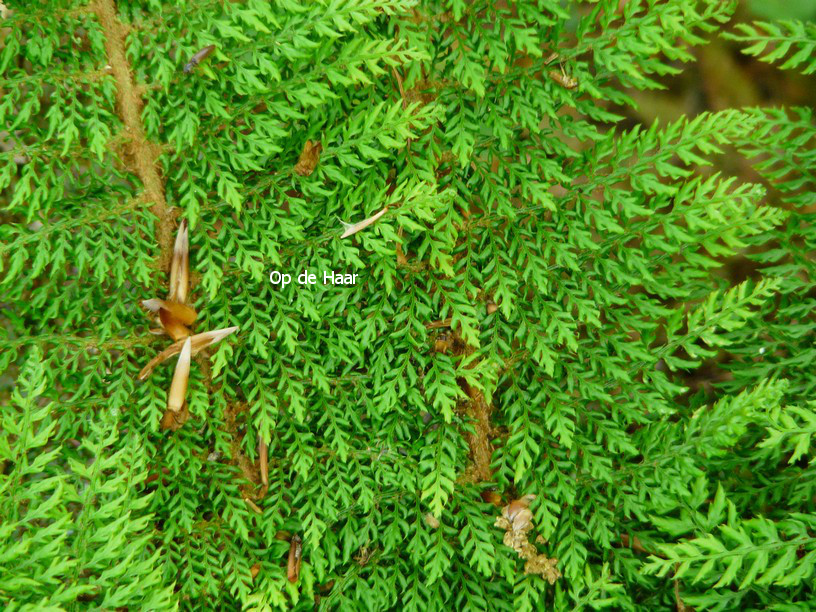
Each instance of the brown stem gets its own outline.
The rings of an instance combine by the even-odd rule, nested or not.
[[[117,87],[117,105],[119,114],[124,126],[124,135],[129,143],[129,169],[137,175],[144,187],[144,199],[151,203],[151,209],[158,219],[158,240],[161,248],[159,262],[160,268],[164,269],[169,265],[172,246],[172,236],[173,222],[165,199],[163,184],[157,168],[160,148],[148,141],[141,121],[142,101],[140,91],[134,83],[132,73],[126,55],[126,45],[127,27],[118,19],[115,0],[95,0],[88,8],[97,15],[105,35],[105,46],[108,58]]]

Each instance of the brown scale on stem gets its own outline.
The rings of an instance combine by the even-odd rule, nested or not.
[[[296,583],[299,579],[302,556],[302,541],[299,535],[294,534],[290,542],[290,547],[287,566],[287,576],[290,583]]]
[[[268,487],[268,445],[261,435],[259,433],[259,464],[262,484],[266,487]]]

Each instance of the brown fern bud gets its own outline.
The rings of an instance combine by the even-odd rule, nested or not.
[[[287,568],[287,575],[289,582],[294,583],[298,581],[300,572],[302,553],[302,539],[295,533],[290,541],[290,545]]]
[[[255,513],[259,514],[263,514],[263,512],[261,508],[256,504],[248,497],[244,497],[245,502]]]
[[[144,307],[153,312],[159,312],[163,310],[169,311],[167,313],[183,325],[190,325],[197,319],[197,313],[192,307],[178,302],[154,298],[149,300],[144,300],[142,303]]]
[[[189,286],[189,249],[188,226],[186,220],[182,220],[177,234],[170,271],[170,278],[168,300],[182,304],[186,303]]]
[[[159,309],[159,319],[163,329],[173,340],[181,340],[189,336],[190,336],[190,330],[176,319],[165,309]]]

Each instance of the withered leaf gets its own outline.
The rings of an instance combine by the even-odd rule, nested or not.
[[[319,160],[319,155],[322,149],[322,144],[318,141],[314,142],[307,140],[300,155],[299,159],[294,168],[295,173],[302,176],[308,176],[312,174],[316,167]]]

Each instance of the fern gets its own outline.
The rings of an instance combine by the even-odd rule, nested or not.
[[[751,24],[738,24],[735,33],[727,36],[731,39],[751,45],[742,50],[745,54],[757,57],[762,61],[769,63],[779,63],[782,70],[797,70],[805,74],[816,73],[816,60],[813,56],[816,51],[816,25],[800,21],[789,20],[773,22],[755,22]]]
[[[249,1],[116,0],[3,1],[0,5],[0,419],[0,598],[11,609],[636,609],[806,609],[813,606],[815,468],[813,460],[813,225],[816,126],[810,108],[729,109],[645,125],[624,120],[639,90],[664,88],[718,32],[760,60],[812,75],[813,27],[800,22],[730,24],[737,2],[672,0],[496,2],[389,0]],[[171,298],[167,280],[180,274],[183,229],[189,236],[189,293],[179,306],[193,310],[191,334],[240,327],[227,340],[195,350],[149,331],[172,316],[138,306]],[[169,388],[180,390],[188,422],[165,429]],[[273,272],[316,274],[315,284],[270,282]],[[737,259],[752,262],[748,278],[730,279],[723,266]],[[724,158],[736,154],[757,172],[741,181]],[[322,284],[326,271],[358,275],[355,284]],[[176,351],[146,377],[139,372],[158,354]]]

